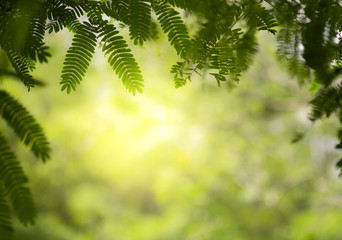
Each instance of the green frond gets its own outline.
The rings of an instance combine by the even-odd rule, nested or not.
[[[196,68],[199,70],[203,70],[201,69],[207,68],[208,60],[208,59],[212,53],[213,48],[217,42],[219,40],[214,36],[209,37],[211,38],[206,39],[202,38],[202,34],[195,37],[197,38],[192,39],[189,51],[190,58],[192,62],[196,63]]]
[[[113,25],[107,24],[101,28],[101,32],[99,36],[103,45],[102,50],[108,57],[108,62],[115,71],[118,76],[122,81],[128,91],[135,95],[136,91],[142,94],[143,80],[140,69],[126,42]]]
[[[185,86],[186,82],[187,82],[185,78],[174,78],[174,80],[175,88],[179,88],[183,86]]]
[[[340,82],[339,84],[325,88],[321,88],[317,93],[313,100],[310,102],[312,106],[312,110],[310,115],[310,119],[314,121],[315,120],[320,119],[324,117],[328,117],[333,113],[337,111],[341,111],[342,88],[342,84]]]
[[[78,29],[83,26],[81,26],[82,24],[78,21],[80,20],[75,19],[77,20],[75,20],[69,23],[67,27],[68,31],[72,32],[73,34],[77,34]]]
[[[111,1],[101,2],[101,8],[104,13],[108,16],[127,25],[129,25],[130,19],[130,13],[129,2],[124,0],[113,0]]]
[[[243,15],[242,7],[233,4],[230,5],[224,1],[217,0],[197,7],[208,20],[200,26],[201,28],[196,34],[190,45],[188,57],[196,64],[195,70],[200,70],[208,68],[218,70],[211,74],[215,77],[219,85],[222,80],[225,79],[225,75],[229,74],[237,81],[240,71],[245,70],[246,66],[250,63],[251,55],[253,55],[255,51],[254,35],[251,31],[242,38],[240,36],[242,33],[240,28],[234,29],[234,28],[241,19]],[[212,9],[207,11],[206,12],[205,8]],[[245,64],[240,67],[240,63]],[[209,6],[204,6],[209,3]]]
[[[66,90],[68,94],[72,90],[76,90],[76,86],[81,82],[83,78],[95,51],[96,41],[96,36],[94,33],[94,28],[87,22],[82,23],[76,29],[76,33],[72,41],[71,46],[67,52],[65,60],[64,60],[62,72],[60,84],[62,85],[61,89],[62,91]]]
[[[130,37],[133,41],[135,45],[141,44],[139,45],[141,45],[147,40],[149,36],[149,32],[151,21],[151,8],[150,1],[142,0],[130,0],[130,29]]]
[[[214,69],[218,70],[218,73],[209,73],[212,75],[216,78],[218,84],[220,87],[220,82],[225,81],[226,81],[226,76],[230,76],[235,82],[239,82],[239,79],[241,71],[239,68],[235,54],[230,55],[226,54],[231,50],[229,47],[225,46],[221,46],[217,48],[216,49],[209,59],[210,62],[209,69]]]
[[[228,59],[233,56],[236,56],[236,48],[235,48],[238,44],[241,37],[242,33],[241,29],[237,28],[237,29],[232,30],[227,37],[222,38],[215,46],[215,50],[218,52],[219,64],[220,69],[224,72],[229,70],[224,70],[226,64],[227,59]]]
[[[27,56],[35,62],[38,60],[38,61],[43,62],[47,62],[47,57],[50,57],[50,54],[47,52],[48,48],[44,43],[44,39],[46,27],[46,23],[45,19],[46,17],[45,15],[40,18],[34,18],[30,24],[29,29],[27,40],[25,45],[24,52],[25,56]]]
[[[275,35],[277,31],[274,28],[278,26],[278,24],[275,18],[271,13],[270,11],[269,11],[258,2],[256,1],[249,1],[246,7],[245,12],[245,17],[247,21],[248,26],[251,28],[256,28],[258,31],[265,30]]]
[[[326,35],[325,31],[326,19],[316,17],[306,24],[301,35],[302,37],[302,43],[304,47],[304,50],[302,55],[305,60],[305,64],[309,67],[315,71],[316,81],[327,86],[328,86],[332,83],[333,79],[332,75],[330,74],[331,70],[330,65],[331,65],[332,57],[329,53],[329,49],[330,47],[326,44],[324,44]]]
[[[49,153],[50,151],[49,144],[41,127],[23,106],[17,101],[11,97],[8,93],[4,91],[0,91],[0,115],[8,124],[14,131],[18,137],[22,140],[24,144],[30,147],[35,156],[40,158],[45,162],[49,157]]]
[[[211,50],[211,54],[209,57],[209,69],[215,69],[219,72],[211,74],[215,77],[219,86],[221,81],[226,81],[225,76],[229,76],[236,82],[238,82],[242,69],[238,63],[238,55],[243,56],[244,52],[237,52],[240,50],[239,46],[241,43],[241,36],[242,34],[241,29],[234,29],[227,35],[218,41],[212,46]],[[241,58],[240,61],[244,61]]]
[[[103,20],[103,15],[102,17],[103,12],[101,8],[101,4],[104,2],[100,2],[95,0],[88,0],[86,1],[82,0],[81,2],[80,0],[80,5],[86,14],[88,18],[89,23],[94,26],[100,25],[107,21]]]
[[[45,27],[46,19],[45,5],[40,1],[28,9],[28,3],[18,4],[13,3],[12,7],[18,7],[17,11],[5,11],[0,18],[0,23],[1,27],[0,32],[0,44],[2,49],[6,52],[11,63],[20,78],[29,89],[35,85],[29,73],[31,71],[35,68],[36,61],[45,62],[50,55],[47,51],[48,48],[44,44]],[[13,29],[20,29],[20,31],[13,31]]]
[[[49,21],[46,28],[50,34],[53,30],[54,32],[58,32],[60,31],[71,24],[76,20],[83,15],[83,11],[82,11],[81,7],[76,6],[72,8],[67,6],[62,2],[58,0],[50,0],[52,1],[47,1],[48,5],[47,12],[47,17]]]
[[[178,12],[168,4],[162,1],[152,4],[152,8],[157,15],[163,31],[168,35],[168,40],[172,46],[176,49],[177,53],[180,57],[185,58],[188,48],[190,44],[190,38],[185,25]]]
[[[260,10],[258,14],[257,13],[258,31],[263,30],[265,30],[273,34],[276,34],[277,31],[274,28],[278,25],[275,19],[270,13],[269,11],[268,11],[264,8],[260,8]]]
[[[18,52],[13,50],[10,50],[6,52],[9,60],[11,63],[17,74],[26,87],[27,87],[29,91],[31,87],[34,87],[34,81],[32,77],[29,73],[30,69],[32,70],[34,67],[34,62],[30,59],[29,59]]]
[[[175,77],[183,77],[184,73],[184,69],[186,62],[184,61],[180,62],[178,62],[172,66],[171,71],[171,73],[173,73]]]
[[[281,28],[277,35],[277,53],[279,60],[286,62],[288,70],[292,77],[296,77],[299,83],[303,83],[307,79],[310,77],[310,71],[304,60],[302,56],[303,52],[300,50],[302,39],[301,34],[299,30],[297,25],[288,25],[282,28]]]
[[[44,43],[36,49],[36,56],[39,62],[43,63],[43,62],[47,63],[48,62],[47,58],[52,56],[51,55],[47,50],[50,48],[47,46],[46,47]]]
[[[255,37],[255,32],[251,30],[246,32],[245,32],[241,38],[237,41],[235,46],[237,59],[237,64],[239,67],[241,71],[246,71],[252,62],[254,56],[257,51],[257,43]]]
[[[25,175],[21,166],[13,152],[11,151],[7,142],[0,132],[0,153],[1,151],[0,160],[0,185],[3,185],[5,194],[9,199],[13,207],[15,213],[19,220],[25,225],[29,224],[33,224],[36,217],[36,211],[34,203],[29,189],[24,185],[29,181]]]
[[[96,2],[92,4],[91,7],[87,13],[88,18],[90,23],[93,25],[101,25],[105,22],[102,17],[102,12],[100,6],[101,5],[97,3],[99,2]]]
[[[281,58],[285,58],[287,59],[292,57],[296,57],[298,52],[299,52],[298,46],[301,41],[301,34],[297,26],[295,25],[293,26],[286,26],[280,29],[280,30],[277,35],[277,53],[280,57]]]
[[[181,87],[185,85],[187,81],[191,81],[191,73],[187,72],[190,70],[185,66],[187,65],[186,61],[181,61],[183,62],[178,62],[172,66],[171,71],[174,75],[174,79],[175,87],[177,88]]]
[[[5,191],[3,187],[3,183],[1,181],[0,186],[0,235],[2,239],[8,240],[12,240],[14,236],[13,234],[13,230],[11,216],[10,210],[9,208],[5,194]]]

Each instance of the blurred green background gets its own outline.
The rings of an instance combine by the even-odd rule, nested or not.
[[[251,69],[242,77],[240,84],[228,84],[219,88],[213,78],[200,77],[179,90],[174,88],[169,68],[178,60],[175,52],[164,39],[140,47],[132,46],[145,78],[144,93],[137,96],[130,95],[107,63],[101,52],[97,53],[85,78],[76,91],[69,95],[60,92],[59,77],[64,57],[72,36],[66,32],[47,38],[53,56],[48,64],[38,66],[33,75],[45,81],[47,86],[33,89],[29,94],[21,83],[4,79],[0,84],[25,105],[43,127],[51,143],[53,151],[51,160],[43,164],[18,142],[9,128],[5,133],[11,140],[30,180],[30,184],[38,210],[39,217],[35,226],[25,228],[16,222],[16,240],[184,240],[295,239],[304,240],[323,239],[342,239],[341,227],[342,217],[342,186],[334,166],[337,154],[334,150],[335,138],[332,126],[336,126],[333,120],[326,120],[314,125],[307,120],[309,95],[306,85],[300,86],[284,72],[286,68],[275,62],[274,39],[264,35],[258,36],[261,47]],[[306,136],[296,144],[290,142],[297,134],[304,132]]]

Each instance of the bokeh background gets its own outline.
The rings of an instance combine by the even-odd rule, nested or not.
[[[85,78],[76,91],[68,95],[60,91],[59,78],[63,60],[72,37],[70,33],[65,32],[47,37],[53,55],[48,64],[38,66],[33,75],[46,83],[46,87],[38,87],[28,92],[22,84],[12,79],[2,79],[1,86],[22,102],[44,128],[53,149],[51,160],[44,164],[38,161],[16,138],[9,128],[5,132],[23,165],[28,176],[39,214],[36,225],[27,227],[15,223],[16,240],[220,240],[261,239],[334,240],[342,239],[341,227],[342,217],[342,184],[334,165],[339,153],[335,152],[334,119],[323,121],[314,125],[307,118],[310,109],[308,103],[313,93],[308,91],[309,84],[301,85],[287,75],[284,66],[276,61],[274,39],[267,35],[259,35],[260,49],[252,66],[243,76],[239,84],[229,83],[219,87],[214,79],[207,76],[198,77],[181,89],[175,89],[169,72],[172,65],[178,60],[175,52],[163,37],[142,47],[132,46],[145,78],[144,93],[136,96],[130,95],[107,63],[102,53],[98,51]],[[305,135],[298,143],[292,143],[301,133]]]

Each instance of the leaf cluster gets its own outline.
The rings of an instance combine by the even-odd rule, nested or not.
[[[277,35],[278,54],[280,59],[286,62],[290,73],[301,82],[310,81],[322,86],[312,101],[312,120],[317,120],[335,113],[340,117],[341,92],[340,75],[342,68],[342,9],[341,2],[337,0],[300,0],[296,1],[284,0],[267,0],[263,1],[251,0],[211,0],[207,1],[185,0],[106,0],[102,1],[90,0],[12,0],[5,0],[0,2],[0,47],[6,54],[17,75],[29,90],[37,84],[31,74],[37,62],[47,62],[50,55],[44,41],[45,34],[59,32],[66,28],[74,34],[71,45],[67,51],[62,70],[60,82],[62,91],[69,93],[80,85],[90,65],[95,51],[98,46],[108,59],[108,63],[130,93],[134,94],[143,92],[143,78],[139,65],[117,25],[128,26],[131,43],[141,46],[150,39],[156,39],[157,23],[180,58],[171,68],[176,88],[184,86],[195,74],[212,77],[220,87],[224,82],[238,83],[243,71],[247,70],[257,50],[256,32],[264,31]],[[24,143],[31,146],[32,151],[44,160],[48,157],[47,144],[40,128],[35,125],[31,117],[23,118],[29,114],[3,91],[0,97],[2,115]],[[185,16],[191,16],[198,21],[191,35],[185,20]],[[2,195],[9,196],[4,185],[4,193],[0,193],[0,205],[7,213],[6,202],[2,200]],[[8,152],[5,141],[3,142],[2,152]],[[9,229],[5,220],[3,229]],[[342,133],[337,135],[342,143]],[[9,155],[8,159],[15,159]]]
[[[286,61],[290,73],[302,83],[306,81],[311,82],[312,85],[319,86],[318,90],[313,98],[310,102],[312,109],[309,118],[314,121],[334,115],[338,117],[340,124],[342,124],[341,111],[341,78],[340,78],[342,67],[341,43],[342,21],[341,19],[342,9],[341,1],[333,0],[305,1],[277,1],[273,0],[266,2],[272,7],[272,11],[277,18],[280,24],[280,29],[277,36],[278,52],[279,58]],[[339,142],[336,147],[341,149],[342,143],[342,135],[338,129],[338,136]],[[342,171],[341,164],[336,164],[340,171]]]
[[[9,202],[13,209],[15,214],[23,225],[33,224],[36,217],[36,212],[33,199],[29,189],[26,185],[28,180],[22,168],[20,163],[14,153],[11,149],[5,137],[0,130],[0,236],[6,236],[6,239],[11,239],[13,235],[13,231],[11,217],[11,212],[9,206]],[[42,129],[36,121],[25,108],[5,91],[1,90],[0,93],[0,117],[7,122],[8,126],[13,129],[17,136],[24,144],[28,146],[35,155],[45,161],[49,158],[50,148]]]

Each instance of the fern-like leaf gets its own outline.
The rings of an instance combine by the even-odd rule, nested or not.
[[[299,30],[299,25],[288,25],[279,30],[277,37],[277,54],[280,61],[286,61],[288,68],[289,72],[292,77],[296,77],[299,83],[303,83],[307,79],[310,77],[310,72],[309,68],[306,64],[302,56],[303,53],[300,48],[302,47],[302,38],[301,34]]]
[[[184,62],[178,62],[172,66],[171,71],[174,75],[174,79],[175,87],[177,88],[181,87],[185,85],[187,81],[191,81],[191,73],[189,73],[185,70],[189,70],[186,67],[186,61],[182,61]]]
[[[261,4],[256,1],[249,1],[247,6],[245,10],[245,17],[250,28],[257,28],[258,31],[265,30],[275,35],[277,31],[274,28],[279,25],[276,21],[274,16],[265,7],[261,6]]]
[[[11,216],[10,210],[9,208],[5,194],[5,192],[2,181],[1,183],[0,181],[0,235],[2,239],[11,240],[13,239],[13,230]]]
[[[8,93],[4,91],[0,91],[0,115],[5,119],[8,124],[14,131],[18,137],[22,140],[24,144],[30,147],[35,156],[40,158],[45,162],[49,157],[50,149],[49,144],[41,127],[23,106],[17,101],[11,97]]]
[[[101,2],[101,10],[108,16],[114,18],[114,19],[122,22],[123,23],[128,25],[130,22],[130,11],[129,2],[124,0],[113,0],[111,1]]]
[[[76,33],[72,41],[72,45],[67,52],[65,60],[63,66],[60,84],[62,85],[61,90],[66,90],[68,94],[72,90],[76,90],[76,86],[81,82],[84,75],[88,68],[90,62],[92,58],[95,51],[96,41],[96,35],[93,33],[94,29],[87,21],[82,24],[80,24],[75,27]]]
[[[251,63],[253,59],[253,57],[257,51],[257,44],[255,38],[255,33],[252,31],[248,31],[243,34],[243,35],[237,42],[235,46],[236,51],[237,55],[237,64],[242,71],[243,71],[247,70]]]
[[[13,152],[11,151],[7,142],[0,132],[0,153],[1,151],[0,160],[0,184],[4,186],[5,194],[9,199],[13,207],[15,214],[24,225],[33,224],[36,216],[36,211],[34,203],[29,189],[24,185],[29,181],[25,175],[21,166]]]
[[[46,2],[48,3],[47,16],[49,22],[46,27],[49,33],[53,32],[51,31],[57,32],[61,31],[63,29],[68,26],[80,17],[82,16],[83,12],[81,8],[77,6],[71,8],[65,5],[65,4],[58,0],[51,0]]]
[[[323,117],[328,117],[333,113],[339,110],[341,110],[342,104],[341,106],[342,92],[342,83],[339,83],[338,85],[320,89],[317,93],[314,99],[310,102],[312,106],[312,110],[310,115],[310,119],[314,121]]]
[[[46,27],[45,16],[41,19],[37,18],[33,19],[33,20],[30,27],[29,36],[27,41],[25,45],[26,46],[24,50],[25,50],[26,54],[24,54],[28,56],[34,61],[38,60],[41,62],[47,62],[47,57],[51,56],[50,55],[47,51],[48,47],[44,45],[44,38]]]
[[[150,1],[138,0],[131,0],[130,3],[130,19],[131,17],[130,26],[130,36],[134,43],[136,45],[140,44],[141,45],[148,39],[150,26],[151,22],[151,7],[149,3],[148,2]]]
[[[186,57],[186,53],[190,44],[190,38],[187,30],[185,25],[178,12],[168,4],[162,1],[152,4],[153,11],[154,10],[158,17],[158,21],[160,22],[162,29],[164,33],[168,34],[168,40],[172,46],[176,49],[177,53],[180,57],[184,58]]]
[[[80,5],[84,11],[87,15],[89,23],[94,26],[100,25],[105,22],[107,21],[103,20],[103,15],[102,17],[103,12],[101,8],[101,2],[94,0],[88,0],[86,1],[82,1],[81,0]],[[93,30],[96,32],[96,29]]]
[[[211,50],[211,54],[209,58],[210,66],[209,64],[209,69],[214,69],[218,70],[218,73],[211,73],[216,79],[219,86],[221,81],[226,81],[225,76],[230,76],[235,82],[239,81],[240,74],[242,70],[238,62],[238,55],[243,58],[243,54],[239,51],[239,46],[241,39],[240,35],[242,34],[241,29],[235,29],[231,31],[229,35],[225,36],[221,39],[214,45],[213,45]]]
[[[10,50],[6,52],[9,60],[11,63],[17,74],[29,91],[31,87],[34,87],[34,81],[32,77],[29,72],[30,70],[34,69],[34,62],[30,59],[29,59],[18,52],[13,50]]]
[[[260,10],[257,15],[258,29],[258,31],[263,30],[265,30],[273,34],[276,34],[277,31],[274,28],[278,25],[275,19],[270,13],[269,11],[268,11],[264,8],[260,8]]]
[[[113,25],[107,24],[101,29],[100,37],[103,44],[102,51],[108,56],[108,62],[122,81],[126,88],[135,96],[136,91],[142,94],[143,80],[140,69],[135,59],[122,36],[118,35],[119,33]]]

